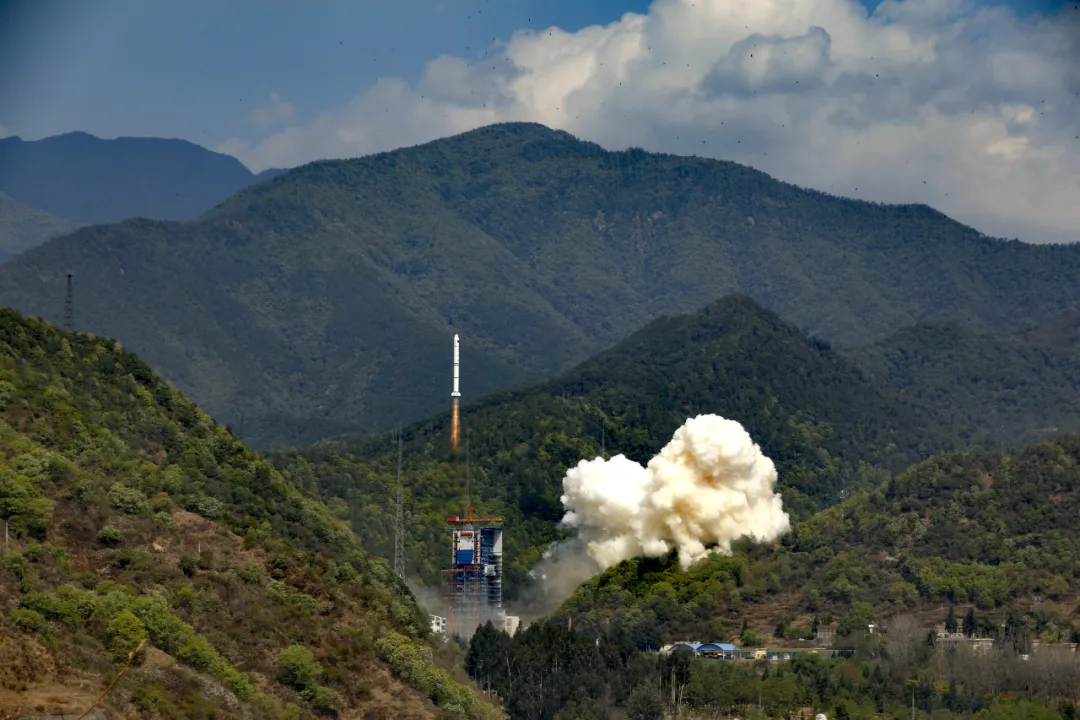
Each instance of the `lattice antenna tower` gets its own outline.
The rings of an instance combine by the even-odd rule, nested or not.
[[[401,478],[403,453],[401,428],[399,424],[397,436],[398,442],[398,459],[395,501],[395,535],[394,558],[394,569],[400,578],[405,579],[404,536],[403,491]]]
[[[66,274],[66,287],[63,318],[63,329],[69,332],[74,332],[74,316],[73,293],[73,273],[69,271]]]

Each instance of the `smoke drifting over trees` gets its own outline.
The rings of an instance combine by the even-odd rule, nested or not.
[[[583,460],[565,474],[562,502],[567,511],[562,523],[577,530],[576,538],[552,548],[533,572],[548,603],[564,600],[582,581],[626,559],[640,556],[661,557],[676,549],[684,570],[713,551],[730,554],[732,542],[746,535],[761,541],[772,541],[789,530],[790,520],[775,489],[777,478],[776,467],[737,421],[710,414],[689,419],[675,432],[670,442],[645,467],[621,455],[608,459]]]

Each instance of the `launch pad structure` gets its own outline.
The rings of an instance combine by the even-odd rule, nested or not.
[[[502,608],[503,554],[502,518],[474,516],[470,506],[464,518],[450,515],[446,520],[451,527],[452,551],[451,565],[445,572],[447,576],[447,633],[470,637],[479,626],[489,621],[501,628],[505,623],[505,614]]]
[[[471,636],[479,626],[491,620],[499,628],[517,627],[517,618],[508,619],[502,607],[503,563],[503,538],[502,517],[475,516],[470,494],[468,459],[466,451],[465,477],[466,481],[465,517],[449,516],[447,522],[451,530],[451,552],[450,565],[444,572],[446,576],[445,597],[447,613],[445,620],[433,617],[433,625],[437,625],[449,635]],[[455,334],[453,340],[453,378],[451,432],[451,446],[454,453],[458,453],[460,438],[460,336]]]

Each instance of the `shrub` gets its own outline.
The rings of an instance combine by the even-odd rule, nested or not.
[[[12,619],[16,627],[33,632],[43,632],[46,626],[46,619],[42,614],[34,610],[26,608],[20,608],[15,610],[12,615]]]
[[[200,494],[190,496],[186,504],[186,509],[190,511],[212,520],[219,519],[223,516],[225,507],[223,503],[215,498]]]
[[[178,565],[183,574],[189,577],[194,576],[197,568],[197,563],[193,557],[185,555],[180,558]]]
[[[283,683],[297,689],[303,689],[315,683],[321,674],[321,668],[315,660],[311,650],[301,645],[290,645],[279,654],[277,663],[279,680]]]
[[[115,664],[124,664],[127,660],[128,655],[143,641],[147,639],[147,632],[144,623],[129,610],[123,610],[109,623],[106,633],[106,649],[109,660]],[[145,647],[133,659],[133,665],[141,662],[145,656]]]
[[[97,536],[98,541],[106,545],[117,545],[121,539],[121,534],[118,529],[110,525],[106,525],[99,532]]]
[[[323,686],[315,685],[311,685],[305,689],[300,693],[302,698],[309,703],[316,712],[327,714],[333,713],[341,704],[342,700],[341,696],[337,691]]]
[[[122,512],[133,515],[149,515],[151,510],[150,504],[145,494],[139,490],[116,482],[109,490],[107,496],[111,505]]]

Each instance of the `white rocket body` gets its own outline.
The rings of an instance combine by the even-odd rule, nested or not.
[[[459,388],[459,366],[460,362],[459,347],[460,344],[459,337],[456,333],[454,339],[453,368],[453,388],[452,397],[460,397],[461,395]]]

